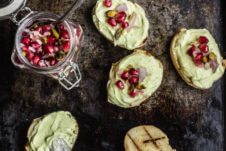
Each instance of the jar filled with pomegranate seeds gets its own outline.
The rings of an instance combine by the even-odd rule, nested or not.
[[[4,19],[9,18],[18,25],[18,28],[15,37],[15,44],[14,49],[12,53],[11,59],[13,64],[18,67],[22,69],[26,69],[30,71],[51,77],[57,80],[65,89],[69,90],[73,88],[78,86],[81,80],[81,74],[78,65],[76,64],[79,51],[83,35],[83,31],[80,25],[76,24],[69,20],[57,24],[53,22],[59,18],[59,16],[53,13],[47,12],[36,12],[25,6],[26,0],[12,0],[4,7],[0,8],[0,19]],[[18,14],[26,13],[22,19],[18,19]]]

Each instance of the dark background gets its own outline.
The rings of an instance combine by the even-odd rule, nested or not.
[[[17,28],[10,20],[0,21],[0,104],[0,151],[19,151],[24,150],[24,146],[26,142],[26,133],[32,119],[36,118],[50,112],[60,110],[68,110],[76,117],[80,127],[79,136],[74,149],[78,151],[123,151],[123,139],[126,132],[132,127],[143,124],[152,124],[162,129],[169,136],[171,145],[179,151],[223,151],[224,117],[223,109],[225,91],[223,83],[223,79],[218,81],[210,90],[202,91],[194,89],[186,85],[179,76],[173,66],[169,54],[169,48],[170,42],[175,32],[182,27],[191,28],[207,28],[213,35],[216,39],[222,51],[226,49],[225,40],[226,31],[225,16],[225,2],[218,0],[145,0],[137,2],[145,9],[150,23],[150,27],[149,36],[144,49],[149,51],[162,61],[165,67],[163,83],[157,92],[146,102],[140,106],[132,109],[122,109],[107,103],[106,88],[106,83],[108,79],[108,73],[112,63],[131,53],[130,51],[115,47],[102,36],[97,31],[92,22],[91,12],[96,0],[86,0],[82,7],[74,13],[71,19],[76,22],[80,23],[84,29],[85,37],[78,62],[83,74],[83,79],[79,88],[68,91],[64,90],[56,81],[46,77],[17,69],[11,63],[10,58],[14,43],[15,32]],[[27,4],[32,10],[43,11],[50,11],[60,14],[69,7],[72,2],[71,0],[28,0]]]

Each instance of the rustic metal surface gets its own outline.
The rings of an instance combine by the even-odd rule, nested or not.
[[[0,46],[1,50],[0,61],[1,74],[0,79],[0,151],[22,151],[26,141],[26,131],[33,118],[35,118],[47,113],[58,110],[69,110],[76,117],[80,126],[80,132],[74,150],[81,151],[123,151],[123,139],[126,131],[135,126],[142,124],[153,124],[164,130],[169,135],[171,145],[180,151],[223,151],[223,129],[224,125],[223,120],[223,80],[220,80],[211,90],[205,91],[196,90],[186,85],[176,72],[170,60],[169,51],[169,44],[174,34],[180,27],[195,28],[201,28],[206,27],[214,36],[223,51],[223,47],[221,5],[220,0],[145,0],[137,2],[145,9],[151,26],[148,39],[144,48],[150,51],[156,56],[163,61],[165,67],[164,74],[164,79],[162,85],[159,89],[147,102],[136,108],[130,109],[121,109],[106,102],[106,83],[108,79],[108,73],[112,63],[132,52],[120,48],[116,48],[98,33],[92,22],[91,11],[96,1],[94,0],[86,0],[82,7],[73,15],[72,20],[80,22],[84,29],[85,34],[85,38],[79,59],[79,65],[82,71],[83,79],[80,88],[69,91],[65,91],[57,82],[46,77],[30,73],[14,68],[10,60],[11,51],[13,47],[16,26],[9,21],[0,21]],[[29,0],[27,5],[34,10],[41,11],[49,11],[60,13],[67,9],[73,0]]]

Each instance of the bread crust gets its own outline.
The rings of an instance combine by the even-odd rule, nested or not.
[[[163,73],[164,71],[164,67],[162,61],[158,59],[149,52],[145,50],[137,49],[136,48],[132,54],[143,54],[145,55],[154,57],[157,61],[158,60],[161,65],[162,70],[163,68]],[[156,91],[152,93],[152,94],[147,97],[145,97],[141,100],[143,101],[140,101],[141,103],[133,105],[126,107],[122,107],[125,108],[131,108],[136,107],[147,101],[152,95],[154,93],[157,91],[158,91],[158,90],[161,85],[163,80],[161,80],[161,84],[160,85],[156,90]],[[109,86],[111,81],[110,76],[111,78],[111,73],[115,71],[115,69],[119,63],[120,63],[122,59],[117,62],[112,64],[112,66],[109,73],[109,79],[107,83],[107,89]],[[113,102],[110,100],[108,100],[108,102]],[[164,76],[164,72],[163,74]],[[120,105],[119,107],[121,107]]]

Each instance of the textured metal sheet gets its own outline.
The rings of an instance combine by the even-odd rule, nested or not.
[[[116,48],[98,33],[92,22],[91,11],[96,1],[94,0],[86,0],[83,6],[72,16],[72,20],[80,22],[84,29],[85,37],[79,60],[79,65],[83,74],[83,79],[80,88],[66,91],[55,81],[43,76],[33,74],[14,68],[10,62],[10,58],[16,27],[8,21],[0,22],[0,49],[1,47],[0,64],[1,71],[0,80],[0,150],[11,151],[22,151],[26,141],[26,131],[32,119],[47,113],[58,110],[69,110],[76,117],[80,126],[80,133],[74,150],[81,151],[123,151],[123,141],[125,133],[132,127],[143,124],[153,124],[164,130],[169,135],[171,145],[180,151],[223,151],[223,130],[224,126],[223,119],[223,80],[218,81],[211,90],[203,91],[196,90],[186,85],[179,76],[174,68],[170,59],[169,50],[170,42],[175,32],[181,27],[194,28],[206,28],[213,34],[223,51],[223,28],[222,24],[223,20],[220,0],[147,0],[137,1],[145,10],[150,23],[150,28],[148,40],[144,48],[152,53],[163,61],[165,67],[163,83],[159,89],[147,102],[136,108],[130,109],[121,109],[108,103],[106,99],[106,83],[108,79],[108,73],[112,64],[132,52],[120,48]],[[50,11],[58,13],[62,13],[73,2],[70,0],[30,0],[27,5],[34,10],[43,11]]]

